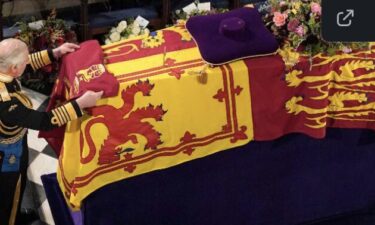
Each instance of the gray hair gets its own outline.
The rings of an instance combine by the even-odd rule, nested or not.
[[[4,71],[8,70],[10,66],[15,65],[17,66],[23,62],[24,58],[23,59],[23,54],[28,54],[27,45],[23,42],[17,39],[11,38],[4,40],[0,42],[0,70]]]

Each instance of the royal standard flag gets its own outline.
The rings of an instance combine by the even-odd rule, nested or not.
[[[79,208],[86,196],[104,185],[155,170],[163,169],[218,152],[248,143],[253,137],[250,90],[247,65],[242,61],[212,68],[204,64],[196,46],[182,24],[152,33],[147,36],[142,36],[103,47],[108,72],[112,73],[121,85],[117,96],[100,100],[95,108],[81,120],[70,122],[66,127],[64,140],[59,160],[58,181],[66,199],[73,208]],[[68,99],[71,92],[67,86],[65,90]]]

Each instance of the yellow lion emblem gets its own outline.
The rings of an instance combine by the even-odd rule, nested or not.
[[[93,79],[97,78],[104,74],[105,70],[105,68],[103,64],[95,64],[86,69],[80,70],[77,72],[74,81],[74,94],[77,94],[79,91],[79,87],[81,82],[89,82]]]

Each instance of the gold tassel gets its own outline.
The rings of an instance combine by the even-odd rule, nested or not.
[[[208,78],[207,74],[203,69],[200,73],[199,77],[198,75],[197,78],[198,82],[202,84],[207,84]]]
[[[210,64],[205,64],[202,68],[201,70],[197,71],[189,71],[188,74],[191,75],[198,75],[197,77],[197,81],[202,84],[206,84],[208,80],[208,76],[206,71],[209,65]]]

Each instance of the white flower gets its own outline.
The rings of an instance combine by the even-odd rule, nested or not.
[[[108,37],[106,40],[105,38],[105,44],[111,44],[112,43],[110,39],[109,41]]]
[[[112,32],[114,33],[111,33],[109,37],[111,38],[109,39],[113,42],[116,42],[120,40],[121,36],[120,37],[120,33],[116,32]]]
[[[111,28],[110,33],[118,32],[116,30],[116,28]]]
[[[176,14],[180,14],[181,10],[176,10],[175,12]]]
[[[143,34],[149,35],[150,31],[148,28],[144,28],[146,29],[143,29]]]
[[[125,21],[121,21],[116,28],[116,31],[120,33],[125,29],[126,29],[127,25],[127,22]]]
[[[29,28],[33,30],[39,30],[44,26],[44,22],[43,20],[39,20],[39,21],[32,22],[28,24]]]
[[[132,29],[132,34],[137,35],[141,32],[141,28],[138,26],[133,26]]]
[[[141,25],[136,21],[134,21],[132,25],[134,27],[139,27]]]

